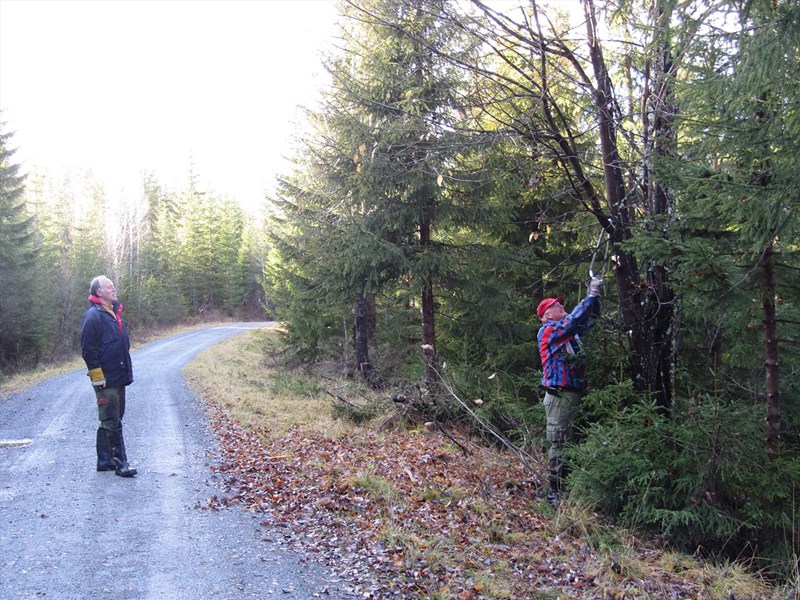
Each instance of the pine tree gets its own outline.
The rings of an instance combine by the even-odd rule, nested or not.
[[[50,307],[45,318],[51,320],[50,358],[59,357],[72,353],[75,346],[74,332],[86,307],[90,280],[101,273],[116,279],[105,234],[106,216],[106,197],[104,189],[95,179],[89,170],[55,175],[47,173],[34,176],[27,194],[29,205],[34,215],[41,240],[42,276],[47,282],[50,292]]]
[[[184,317],[187,313],[186,300],[181,290],[179,274],[180,240],[182,235],[181,212],[176,195],[161,184],[154,175],[150,174],[143,178],[143,198],[146,209],[146,214],[141,252],[140,265],[134,286],[138,291],[134,313],[143,325],[173,323]]]
[[[443,283],[456,269],[453,253],[445,242],[450,226],[469,227],[471,214],[463,204],[471,200],[467,194],[457,195],[453,183],[459,179],[459,157],[468,147],[468,138],[458,125],[464,117],[466,83],[457,69],[430,48],[437,48],[461,56],[467,51],[459,29],[445,19],[449,7],[446,2],[379,1],[351,7],[351,14],[360,26],[351,39],[352,47],[367,48],[334,73],[334,86],[358,105],[362,120],[362,129],[352,141],[355,180],[375,207],[369,227],[400,252],[406,262],[405,273],[417,296],[409,299],[419,308],[426,382],[437,380],[437,317],[443,300],[437,299]]]

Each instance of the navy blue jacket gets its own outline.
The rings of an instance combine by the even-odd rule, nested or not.
[[[130,354],[130,342],[126,325],[120,316],[119,322],[99,304],[92,304],[87,310],[82,320],[80,334],[82,355],[89,371],[100,366],[105,377],[107,387],[127,386],[133,382],[132,364]],[[118,302],[113,305],[114,313],[121,314],[121,308]]]

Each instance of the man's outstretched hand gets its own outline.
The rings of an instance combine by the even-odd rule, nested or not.
[[[588,296],[593,297],[597,297],[600,295],[600,291],[604,284],[604,280],[598,276],[593,276],[588,285]]]

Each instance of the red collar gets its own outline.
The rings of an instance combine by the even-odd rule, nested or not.
[[[120,333],[123,333],[123,326],[121,317],[123,310],[123,305],[118,302],[110,308],[109,308],[103,303],[101,299],[93,294],[92,294],[87,298],[90,302],[108,311],[115,317]]]

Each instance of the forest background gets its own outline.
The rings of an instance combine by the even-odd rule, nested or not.
[[[411,404],[427,418],[465,424],[523,450],[543,444],[540,368],[535,346],[536,305],[545,296],[565,295],[570,306],[584,296],[589,269],[607,279],[602,315],[585,341],[592,387],[584,402],[580,443],[572,447],[570,487],[617,523],[657,533],[676,547],[741,558],[784,578],[798,577],[800,462],[798,207],[800,116],[800,6],[790,1],[714,2],[583,2],[581,15],[560,15],[531,4],[397,0],[340,3],[341,36],[324,63],[331,81],[295,143],[293,165],[257,216],[245,212],[235,200],[201,190],[192,171],[183,190],[169,189],[153,173],[143,177],[140,197],[122,205],[85,171],[60,177],[24,170],[14,159],[13,132],[0,132],[0,366],[3,376],[75,354],[89,279],[107,273],[119,287],[132,331],[219,317],[280,319],[285,322],[288,362],[337,364],[341,373]]]

